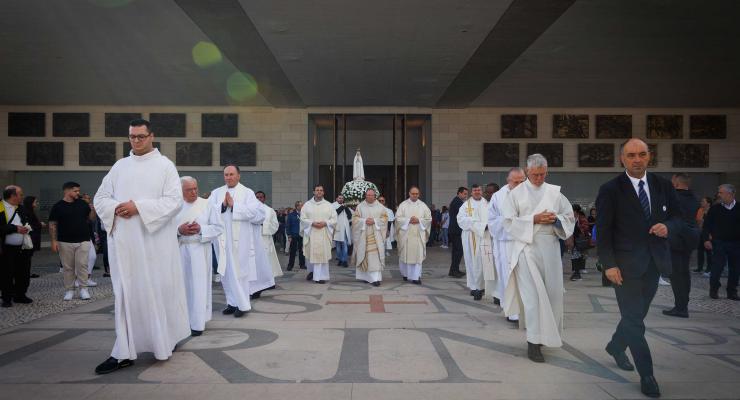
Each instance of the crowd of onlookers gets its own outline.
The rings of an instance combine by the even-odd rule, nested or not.
[[[103,225],[95,213],[90,196],[80,192],[79,184],[69,182],[64,185],[64,198],[55,204],[50,213],[50,228],[52,250],[60,254],[60,270],[65,276],[66,300],[72,299],[71,291],[79,289],[83,298],[90,298],[86,288],[97,285],[92,279],[92,272],[98,253],[103,257],[104,277],[109,277],[109,265],[107,257],[106,233]],[[3,236],[3,264],[15,264],[16,268],[3,268],[2,281],[2,307],[10,307],[14,303],[29,303],[33,301],[26,296],[30,278],[39,276],[31,273],[32,255],[41,248],[41,233],[48,225],[38,217],[39,200],[34,196],[24,196],[21,187],[12,185],[5,188],[3,195],[3,208],[0,212],[13,215],[5,215],[8,225],[20,226],[18,232],[9,232],[15,229],[6,227]],[[571,264],[571,281],[579,281],[587,270],[587,259],[595,256],[597,209],[590,207],[587,214],[581,205],[573,204],[576,223],[573,236],[561,244],[561,250]],[[274,237],[276,248],[290,255],[287,268],[291,270],[298,258],[299,268],[305,268],[300,231],[300,213],[302,202],[298,201],[291,207],[276,209],[279,228]],[[447,205],[440,209],[431,203],[432,227],[427,246],[438,246],[443,249],[450,248],[450,215]],[[696,268],[692,271],[710,279],[713,263],[713,238],[705,230],[697,245]],[[718,192],[714,197],[703,197],[693,219],[699,232],[703,230],[704,223],[714,205],[717,214],[724,201]],[[729,262],[731,280],[737,280],[737,243],[730,240],[729,245],[721,246],[722,259],[716,261],[724,264],[713,268],[721,273]],[[488,184],[484,195],[488,200],[499,189],[497,184]],[[23,246],[21,233],[25,231],[27,225],[31,245]],[[676,178],[688,183],[688,175],[676,174],[673,181],[676,186]],[[71,250],[58,243],[76,243],[80,245]],[[609,286],[609,282],[602,273],[602,285]],[[55,235],[66,236],[65,240],[55,240]],[[661,277],[661,283],[667,284],[668,277]],[[734,187],[730,194],[734,203]],[[80,255],[82,251],[87,253],[86,258]],[[82,210],[76,215],[72,209]],[[597,259],[596,268],[601,270]],[[740,228],[735,228],[733,234]]]

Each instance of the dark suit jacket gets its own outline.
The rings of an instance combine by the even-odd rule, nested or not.
[[[696,222],[696,215],[700,205],[699,201],[690,190],[676,190],[679,207],[681,211],[681,227],[669,233],[669,240],[672,251],[691,254],[690,253],[698,247],[700,235],[700,230]]]
[[[463,232],[462,231],[457,222],[457,217],[460,207],[465,203],[456,195],[451,202],[449,206],[449,221],[448,234],[459,235]]]
[[[644,274],[652,260],[660,272],[670,276],[672,269],[670,247],[667,239],[648,234],[650,227],[657,223],[662,223],[667,226],[669,233],[681,228],[681,214],[676,193],[669,181],[654,174],[647,172],[647,178],[651,208],[650,222],[646,220],[636,192],[625,172],[601,186],[597,197],[596,206],[598,214],[596,223],[597,229],[597,249],[599,260],[606,268],[619,267],[624,278],[637,278]]]

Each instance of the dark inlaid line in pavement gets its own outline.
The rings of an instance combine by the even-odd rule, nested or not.
[[[87,330],[79,329],[68,329],[49,337],[5,353],[0,356],[0,368],[4,366],[18,361],[28,356],[56,345],[76,337],[88,331]],[[23,330],[17,330],[7,334],[17,333]]]

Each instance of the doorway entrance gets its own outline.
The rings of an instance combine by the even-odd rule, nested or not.
[[[316,183],[325,186],[327,200],[333,201],[340,192],[345,183],[352,180],[353,161],[357,150],[361,151],[364,165],[365,179],[375,184],[387,201],[386,205],[393,209],[405,199],[408,187],[414,185],[420,187],[422,198],[431,197],[431,115],[413,114],[309,114],[309,192]]]

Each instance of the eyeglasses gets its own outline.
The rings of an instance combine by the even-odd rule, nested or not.
[[[152,134],[150,132],[150,134],[143,135],[145,134],[135,135],[130,135],[128,136],[130,141],[142,141],[144,140]]]

